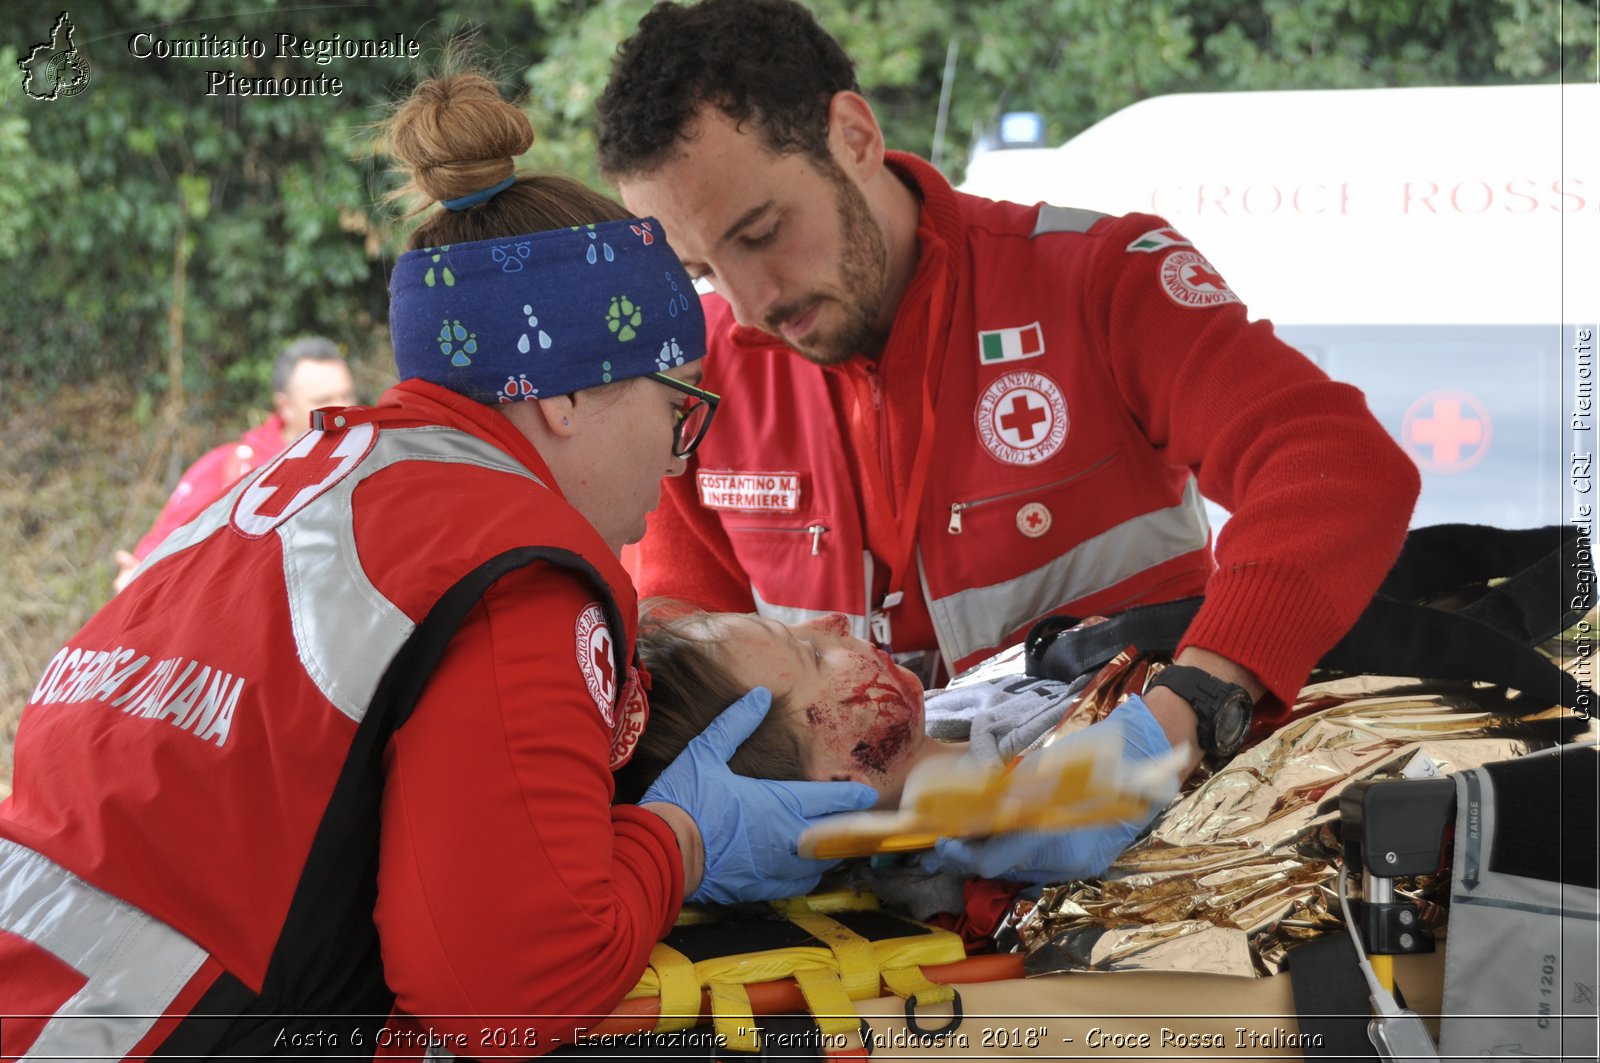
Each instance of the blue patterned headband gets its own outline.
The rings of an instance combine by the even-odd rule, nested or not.
[[[556,396],[681,365],[705,355],[705,324],[692,284],[653,219],[634,219],[416,250],[400,255],[390,281],[390,326],[400,379],[425,379],[485,404]]]

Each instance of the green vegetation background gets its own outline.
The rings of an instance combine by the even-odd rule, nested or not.
[[[81,95],[43,103],[24,96],[16,62],[47,37],[57,8],[36,7],[10,20],[0,52],[0,334],[0,786],[10,792],[10,746],[21,706],[48,657],[109,595],[113,552],[141,535],[185,464],[261,417],[268,365],[284,341],[300,332],[323,332],[346,346],[368,399],[388,383],[386,273],[407,226],[378,202],[394,182],[376,152],[375,120],[438,62],[448,41],[471,38],[473,53],[522,97],[539,136],[521,167],[569,173],[594,183],[592,109],[616,44],[650,6],[645,0],[392,0],[381,5],[299,4],[284,0],[73,2],[70,13],[91,80]],[[956,180],[974,140],[1011,108],[1043,112],[1054,144],[1138,99],[1171,92],[1595,80],[1597,22],[1594,0],[982,0],[812,0],[810,5],[852,54],[892,146],[933,157],[940,90],[952,56],[948,123],[935,160]],[[422,43],[423,60],[187,59],[136,59],[128,42],[141,29],[169,39],[259,37],[385,39],[401,33]],[[345,85],[339,97],[260,98],[205,96],[207,70],[235,70],[241,77],[335,75]],[[1163,165],[1160,144],[1150,144],[1149,165]]]

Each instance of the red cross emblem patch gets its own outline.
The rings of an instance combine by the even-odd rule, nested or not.
[[[1169,254],[1160,264],[1160,283],[1170,298],[1180,305],[1188,307],[1209,307],[1240,300],[1228,287],[1221,276],[1203,256],[1193,250],[1179,250]]]
[[[631,757],[648,719],[648,707],[638,669],[630,666],[620,700],[621,711],[613,728],[613,737],[610,749],[610,767],[614,772],[624,766]]]
[[[1401,437],[1403,446],[1423,471],[1450,474],[1463,472],[1477,464],[1487,454],[1492,434],[1492,420],[1487,409],[1475,396],[1460,390],[1441,390],[1425,394],[1409,407],[1402,422]]]
[[[1030,538],[1042,537],[1049,529],[1053,519],[1050,511],[1043,503],[1029,502],[1019,509],[1016,518],[1018,530],[1024,535]]]
[[[576,658],[588,690],[608,728],[614,728],[617,685],[614,642],[599,604],[591,603],[579,615],[576,624]]]
[[[239,532],[250,539],[265,536],[344,478],[370,450],[376,438],[376,429],[371,423],[364,423],[340,432],[312,431],[300,437],[253,480],[236,501],[231,522]]]
[[[1013,465],[1033,465],[1055,455],[1065,441],[1069,425],[1067,407],[1059,386],[1044,373],[1019,370],[999,377],[984,390],[975,411],[976,427],[984,447],[996,460]]]

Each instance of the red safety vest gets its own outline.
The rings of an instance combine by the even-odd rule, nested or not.
[[[276,1053],[317,1047],[295,1037],[327,1037],[327,1015],[353,1015],[368,1044],[390,1007],[373,926],[382,750],[407,716],[454,631],[490,585],[507,572],[539,562],[566,568],[592,584],[614,656],[613,745],[613,768],[628,758],[646,715],[633,661],[636,603],[630,581],[597,533],[549,484],[548,470],[524,467],[470,422],[423,424],[412,411],[349,409],[234,488],[161,545],[140,575],[53,657],[24,710],[16,745],[15,792],[0,809],[0,1012],[7,1017],[5,1053],[98,1058],[143,1055],[158,1045],[190,1054]],[[353,535],[360,486],[397,477],[420,506]],[[448,394],[430,384],[403,385],[427,399]],[[425,519],[427,550],[415,546]]]

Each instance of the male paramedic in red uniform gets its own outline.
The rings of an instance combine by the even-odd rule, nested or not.
[[[113,587],[119,592],[131,579],[138,565],[175,529],[198,515],[209,503],[240,478],[276,457],[308,427],[311,411],[322,407],[351,405],[356,401],[353,377],[332,341],[319,337],[306,337],[289,344],[273,362],[272,382],[274,412],[265,422],[243,434],[239,439],[208,451],[185,471],[150,529],[130,551],[118,550],[115,559],[120,568]]]
[[[788,623],[835,611],[893,652],[936,650],[952,672],[1020,640],[1046,614],[1087,616],[1202,593],[1206,600],[1180,645],[1170,681],[1112,715],[1135,759],[1187,742],[1195,762],[1209,747],[1220,706],[1247,697],[1258,722],[1280,719],[1317,659],[1350,628],[1397,555],[1419,487],[1418,473],[1350,386],[1333,382],[1248,312],[1200,252],[1159,217],[990,201],[957,192],[921,158],[888,150],[846,55],[803,6],[790,0],[711,0],[656,5],[622,47],[598,108],[600,165],[631,210],[660,217],[691,276],[709,281],[707,387],[740,399],[682,478],[669,482],[641,553],[640,592],[680,596],[719,610],[755,610]],[[1137,828],[1100,835],[940,844],[946,867],[1054,879],[1101,871]],[[1213,550],[1202,494],[1233,513]]]

